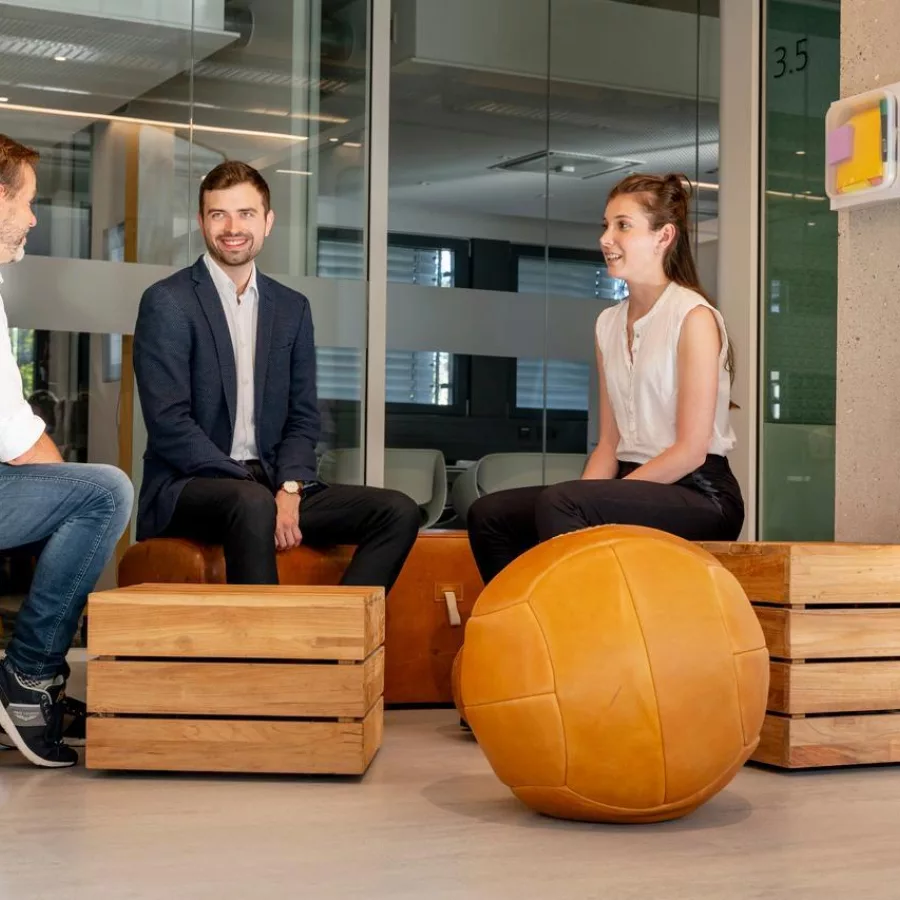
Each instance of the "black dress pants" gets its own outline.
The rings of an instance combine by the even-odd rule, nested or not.
[[[301,500],[299,525],[304,543],[313,546],[353,544],[357,549],[342,579],[342,584],[383,586],[386,591],[393,585],[416,538],[421,520],[420,511],[413,500],[400,492],[365,486],[330,485]],[[273,489],[259,464],[251,461],[245,464],[254,479],[194,478],[185,485],[165,535],[223,544],[228,584],[277,584],[275,533],[276,511]]]
[[[625,524],[651,527],[694,541],[737,540],[743,525],[744,508],[739,486],[725,458],[711,455],[698,470],[675,484],[667,484],[621,479],[638,466],[622,462],[616,479],[570,481],[554,485],[520,488],[488,494],[478,499],[469,510],[467,524],[470,543],[482,578],[486,584],[518,556],[540,542],[561,534],[603,524]]]

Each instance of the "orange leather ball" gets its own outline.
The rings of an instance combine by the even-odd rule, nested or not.
[[[649,822],[673,819],[691,812],[727,785],[757,746],[768,697],[769,661],[761,628],[741,586],[710,554],[688,542],[655,530],[626,526],[603,526],[557,537],[525,553],[496,577],[480,595],[467,626],[461,669],[461,693],[466,718],[495,773],[520,800],[541,813],[563,818],[612,822]]]
[[[463,656],[463,648],[460,649],[454,659],[451,670],[451,686],[453,701],[460,714],[464,719],[464,712],[461,701],[460,684],[462,656]]]

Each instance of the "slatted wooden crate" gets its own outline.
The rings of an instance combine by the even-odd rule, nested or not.
[[[86,767],[96,769],[323,774],[363,774],[381,745],[383,722],[384,650],[384,591],[377,587],[279,587],[167,584],[134,586],[90,595],[88,663]]]
[[[753,603],[764,632],[772,661],[767,715],[754,761],[787,768],[799,768],[900,762],[900,546],[812,543],[704,544],[737,577]]]

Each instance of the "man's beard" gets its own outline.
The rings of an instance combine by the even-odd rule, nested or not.
[[[235,267],[245,265],[254,259],[262,249],[262,244],[257,245],[252,235],[244,233],[237,233],[228,236],[234,238],[242,238],[248,240],[249,244],[246,248],[236,252],[224,250],[216,241],[211,240],[204,234],[204,238],[208,251],[215,261],[224,266]]]
[[[25,241],[27,234],[27,230],[14,232],[8,223],[0,223],[0,245],[3,251],[4,261],[9,263],[21,261],[25,254]]]

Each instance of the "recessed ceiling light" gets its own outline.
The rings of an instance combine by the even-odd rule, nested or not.
[[[817,224],[814,222],[809,222],[807,224],[809,227],[813,227]]]
[[[60,62],[64,62],[68,60],[68,57],[67,57],[63,55],[56,55],[54,58],[55,61]]]
[[[0,103],[3,103],[8,102],[8,97],[0,97]]]
[[[329,137],[329,142],[334,143],[340,142],[339,141],[339,139],[335,137],[331,137],[330,139]]]
[[[795,150],[795,155],[801,156],[805,156],[807,151],[803,150],[797,150],[796,152]]]
[[[301,170],[283,169],[279,169],[275,171],[280,174],[285,174],[303,176],[310,176],[312,173],[309,171]]]
[[[354,148],[359,148],[363,145],[358,142],[344,141],[343,146]]]

